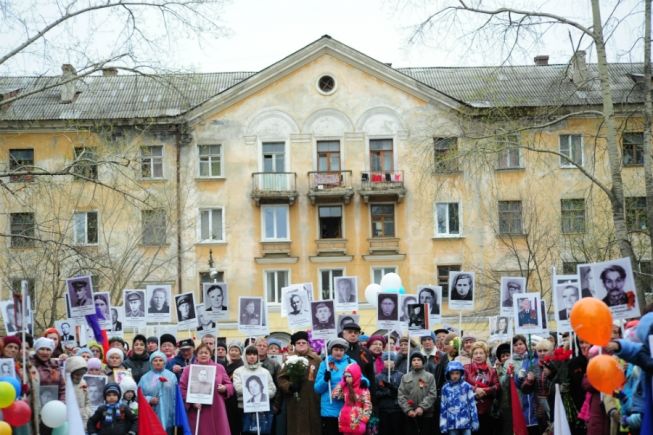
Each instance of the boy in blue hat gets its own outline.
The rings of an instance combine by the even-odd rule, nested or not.
[[[89,435],[113,435],[120,434],[135,435],[137,432],[137,419],[131,411],[125,404],[120,402],[121,393],[120,386],[116,383],[108,383],[104,388],[104,396],[105,404],[98,407],[93,416],[88,420],[87,427],[87,431]]]
[[[479,428],[479,422],[474,392],[472,386],[463,380],[464,370],[463,365],[457,361],[452,361],[447,364],[446,373],[447,382],[442,389],[440,416],[440,431],[449,435],[471,435],[472,431],[476,432]]]

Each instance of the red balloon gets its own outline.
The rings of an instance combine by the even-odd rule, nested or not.
[[[25,401],[21,400],[17,400],[12,403],[9,407],[2,409],[3,416],[5,421],[14,427],[18,427],[26,424],[30,422],[32,414],[32,411],[29,405]]]

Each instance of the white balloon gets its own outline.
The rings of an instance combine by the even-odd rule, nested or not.
[[[397,273],[391,272],[384,275],[381,280],[380,286],[383,291],[398,291],[402,286],[402,282],[400,277]]]
[[[372,283],[367,286],[365,290],[365,297],[368,303],[377,308],[378,302],[378,295],[382,290],[380,284]]]
[[[67,414],[66,405],[61,401],[57,400],[53,400],[45,404],[41,409],[41,420],[45,426],[52,428],[56,428],[64,424],[67,418]]]

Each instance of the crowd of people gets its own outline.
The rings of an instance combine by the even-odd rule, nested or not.
[[[129,344],[120,337],[111,337],[108,352],[96,342],[84,347],[63,346],[56,328],[48,328],[41,337],[21,342],[20,335],[5,336],[0,342],[0,355],[15,361],[15,374],[23,383],[22,400],[28,401],[33,411],[32,423],[13,429],[16,434],[50,435],[53,431],[39,420],[44,391],[55,390],[58,399],[64,401],[66,375],[70,375],[87,434],[135,434],[138,430],[138,388],[168,434],[175,433],[175,410],[178,385],[191,428],[199,427],[197,435],[263,433],[281,435],[334,434],[513,434],[514,412],[521,412],[528,434],[550,434],[554,424],[556,383],[561,393],[563,410],[573,435],[639,434],[646,409],[646,384],[650,391],[653,362],[648,338],[653,332],[653,305],[643,317],[614,325],[612,341],[601,350],[569,335],[552,334],[546,339],[536,340],[517,334],[508,342],[490,344],[471,335],[462,335],[444,328],[422,337],[364,335],[356,322],[347,323],[338,337],[325,343],[311,338],[309,331],[294,332],[289,344],[270,337],[224,342],[209,334],[196,343],[192,338],[179,339],[167,333],[159,337],[134,336]],[[600,394],[588,381],[586,370],[589,360],[600,353],[609,353],[619,360],[627,377],[625,385],[613,394]],[[213,366],[200,372],[199,382],[213,384],[213,404],[185,403],[191,388],[203,389],[202,384],[192,387],[190,365]],[[254,401],[269,401],[269,412],[246,413],[243,400],[246,389]],[[107,381],[103,388],[84,380],[85,375],[106,375]],[[295,367],[284,362],[294,355],[305,362],[298,377]],[[516,407],[510,390],[513,381],[520,405]],[[25,372],[22,367],[23,351],[29,355]]]

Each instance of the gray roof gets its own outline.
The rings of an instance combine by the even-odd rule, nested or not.
[[[54,87],[17,100],[0,110],[0,121],[53,120],[93,120],[174,117],[182,114],[252,76],[254,72],[227,72],[222,73],[143,75],[87,76],[76,81],[76,88],[80,93],[74,102],[69,104],[60,104],[60,89],[56,86],[61,77],[0,77],[0,94],[5,95],[18,89],[23,93],[50,86]],[[601,104],[598,80],[590,80],[585,90],[579,90],[567,77],[568,65],[547,65],[542,66],[461,67],[400,68],[396,70],[436,90],[474,107],[532,107],[543,106]],[[644,95],[629,75],[641,74],[644,66],[640,62],[609,65],[615,103],[641,103]],[[596,64],[588,64],[589,77],[597,77]]]
[[[0,77],[0,94],[6,94],[20,88],[22,94],[37,89],[50,88],[46,90],[15,101],[6,110],[0,110],[0,120],[49,120],[82,119],[86,120],[173,117],[181,114],[221,92],[246,79],[254,73],[244,72],[193,74],[167,74],[152,76],[139,75],[87,76],[75,81],[76,90],[81,91],[73,103],[63,105],[60,101],[60,87],[49,87],[58,84],[61,77]]]
[[[569,78],[568,65],[530,65],[526,66],[426,68],[401,68],[397,70],[437,90],[474,107],[530,107],[568,105],[574,106],[602,104],[598,73],[596,64],[587,64],[588,79],[584,87],[579,90]],[[609,65],[609,75],[612,84],[614,103],[643,103],[643,92],[628,75],[643,73],[643,63],[620,63]]]

